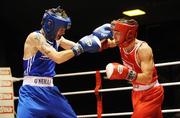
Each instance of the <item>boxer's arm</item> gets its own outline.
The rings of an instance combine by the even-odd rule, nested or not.
[[[25,59],[25,60],[30,58],[35,55],[35,54],[37,51],[37,50],[34,45],[32,41],[31,39],[30,41],[30,34],[26,39],[25,43],[24,44],[24,52],[23,59]]]
[[[75,46],[76,43],[67,39],[62,36],[57,42],[58,42],[59,46],[63,48],[64,49],[70,49],[74,46]]]
[[[34,45],[37,49],[38,50],[51,59],[55,62],[59,64],[64,62],[72,58],[73,56],[74,58],[74,54],[72,50],[71,49],[67,50],[59,51],[61,52],[56,51],[53,47],[46,42],[46,40],[43,35],[35,32],[31,34],[30,34],[29,38],[31,38],[31,40]]]
[[[141,67],[142,73],[138,73],[138,75],[136,81],[136,82],[144,84],[148,84],[152,81],[153,77],[153,72],[154,64],[153,55],[151,47],[149,47],[147,43],[143,43],[141,47],[139,49],[137,53],[137,55],[140,57],[138,57],[140,61],[140,65]]]

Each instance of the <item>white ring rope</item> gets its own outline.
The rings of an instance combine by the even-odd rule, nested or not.
[[[115,116],[119,116],[132,115],[133,112],[123,112],[119,113],[106,113],[102,114],[102,117]],[[81,118],[88,118],[97,117],[97,114],[90,114],[88,115],[79,115],[76,117]],[[180,109],[169,109],[165,110],[162,110],[163,113],[169,113],[180,112]]]
[[[58,74],[54,77],[63,77],[74,76],[83,75],[96,74],[96,71],[89,71],[85,72],[80,72],[64,74]],[[110,92],[115,91],[130,90],[133,88],[131,87],[121,87],[117,88],[112,88],[104,89],[100,89],[99,92]],[[130,115],[134,112],[123,112],[119,113],[106,113],[102,114],[102,117],[115,116],[119,116]],[[72,95],[83,94],[94,93],[94,90],[87,90],[85,91],[81,91],[69,92],[61,93],[64,95]],[[175,62],[170,62],[155,64],[156,67],[161,67],[165,66],[176,65],[180,64],[180,61],[173,61]],[[180,85],[180,82],[172,82],[170,83],[161,83],[161,85],[166,86],[173,86]],[[97,117],[97,114],[91,114],[89,115],[79,115],[76,117],[81,118],[88,118]],[[168,109],[166,110],[162,110],[163,113],[169,113],[176,112],[180,112],[180,109]],[[23,78],[16,78],[14,77],[12,78],[14,82],[23,80]],[[104,73],[107,71],[103,70],[100,70],[100,73]],[[16,100],[19,98],[14,96],[14,100]]]
[[[104,89],[100,89],[99,92],[108,92],[117,91],[130,90],[133,88],[131,87],[120,87],[116,88],[112,88]],[[94,93],[94,90],[87,90],[85,91],[81,91],[71,92],[61,93],[64,95],[74,95],[81,94]],[[169,83],[161,83],[162,86],[171,86],[180,85],[180,82],[173,82]]]
[[[180,64],[180,61],[176,61],[172,62],[168,62],[164,63],[155,64],[156,67],[161,67],[165,66],[176,65]]]

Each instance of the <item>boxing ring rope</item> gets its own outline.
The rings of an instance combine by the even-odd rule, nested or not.
[[[85,72],[80,72],[64,74],[58,74],[54,77],[67,77],[72,76],[85,75],[96,74],[96,71],[89,71]],[[100,89],[99,92],[108,92],[117,91],[130,90],[133,88],[131,87],[121,87],[117,88],[112,88],[104,89]],[[93,93],[96,91],[92,90],[88,90],[84,91],[80,91],[70,92],[61,93],[64,95],[71,95],[86,94]],[[103,112],[102,117],[115,116],[119,116],[130,115],[134,112],[123,112],[119,113],[104,113]],[[175,65],[179,65],[180,63],[180,61],[175,61],[173,62],[160,63],[154,65],[157,67],[170,66]],[[161,83],[162,86],[175,86],[180,85],[180,82],[173,82],[169,83]],[[167,113],[180,112],[180,109],[165,109],[167,110],[162,110],[163,113]],[[88,118],[97,117],[97,114],[91,114],[89,115],[79,115],[76,117],[81,118]],[[12,78],[14,79],[13,81],[15,82],[23,80],[22,78]],[[101,70],[98,72],[102,73],[105,73],[105,70]],[[14,96],[14,100],[16,100],[19,98]]]
[[[112,88],[104,89],[99,90],[99,92],[106,92],[121,91],[126,90],[130,90],[134,87],[120,87],[116,88]],[[85,91],[81,91],[71,92],[61,93],[64,95],[72,95],[83,94],[94,93],[94,90],[87,90]],[[180,85],[180,82],[173,82],[169,83],[161,83],[162,86],[171,86]]]
[[[122,112],[120,113],[106,113],[102,114],[102,117],[117,116],[123,116],[128,115],[132,115],[133,112]],[[97,117],[97,114],[91,114],[89,115],[79,115],[76,117],[81,118],[88,118]],[[169,110],[162,110],[163,113],[169,113],[180,112],[180,109],[173,109]]]

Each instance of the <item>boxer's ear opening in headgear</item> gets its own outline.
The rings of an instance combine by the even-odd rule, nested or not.
[[[71,25],[71,20],[66,13],[64,9],[63,9],[59,6],[56,8],[52,8],[48,10],[45,10],[45,12],[43,16],[41,24],[42,24],[42,27],[45,33],[46,38],[49,40],[53,40],[56,36],[57,32],[59,29],[60,28],[62,27],[66,29],[70,29]]]
[[[112,30],[119,32],[120,32],[120,36],[119,39],[116,40],[119,40],[119,45],[123,47],[127,47],[132,41],[134,41],[137,36],[138,25],[137,21],[136,21],[133,19],[122,18],[122,19],[115,20],[111,22],[112,28]]]

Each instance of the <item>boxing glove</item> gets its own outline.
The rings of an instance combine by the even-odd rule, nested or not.
[[[130,69],[125,66],[118,63],[109,63],[106,67],[106,74],[108,79],[113,80],[123,80],[134,81],[137,77],[137,73],[134,71]]]
[[[85,36],[78,41],[75,46],[74,45],[72,49],[76,57],[77,56],[81,54],[81,53],[86,52],[93,53],[98,52],[101,47],[101,43],[100,41],[96,36],[92,35],[87,35],[89,36]]]
[[[112,38],[113,34],[112,35],[111,24],[107,23],[95,29],[92,34],[98,37],[100,41],[101,40],[109,38]]]

